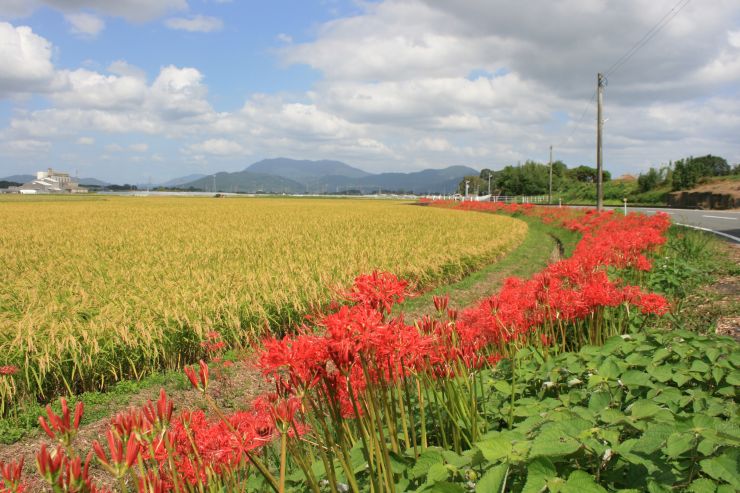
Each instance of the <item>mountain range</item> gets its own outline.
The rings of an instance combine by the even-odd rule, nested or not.
[[[325,160],[312,161],[282,158],[260,160],[237,172],[219,172],[211,175],[197,174],[188,175],[157,184],[141,184],[139,188],[159,187],[224,192],[313,194],[330,193],[346,193],[409,192],[418,194],[431,193],[452,193],[465,175],[478,175],[478,170],[464,166],[453,166],[442,169],[429,169],[408,173],[388,173],[372,174],[339,161]],[[82,185],[105,187],[110,184],[94,178],[83,178],[78,181]],[[31,175],[13,175],[0,180],[26,183],[36,177]]]
[[[338,161],[321,160],[316,161],[276,158],[262,160],[251,165],[241,171],[229,173],[223,172],[205,176],[191,182],[183,183],[180,187],[224,192],[305,193],[371,193],[379,191],[391,192],[434,193],[450,193],[454,191],[462,178],[467,175],[477,175],[478,171],[472,168],[463,166],[453,166],[442,169],[428,169],[417,172],[405,173],[388,173],[372,174]]]

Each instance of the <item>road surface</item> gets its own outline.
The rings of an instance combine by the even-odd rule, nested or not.
[[[637,211],[652,215],[658,212],[665,212],[670,216],[674,223],[702,228],[716,233],[727,239],[740,244],[740,211],[695,210],[641,207],[628,207],[628,211]]]

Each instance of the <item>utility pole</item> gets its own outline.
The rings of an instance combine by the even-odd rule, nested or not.
[[[488,177],[488,193],[490,199],[491,193],[491,180],[492,172],[493,171],[489,170]]]
[[[469,180],[465,180],[465,198],[469,197],[468,196],[469,190]]]
[[[603,211],[603,172],[602,149],[602,129],[603,125],[602,110],[602,106],[603,88],[605,84],[605,78],[600,72],[597,75],[597,157],[597,202],[596,206],[598,211]]]
[[[549,150],[550,151],[549,156],[549,185],[548,204],[552,204],[552,153],[553,147],[554,146],[550,145]]]

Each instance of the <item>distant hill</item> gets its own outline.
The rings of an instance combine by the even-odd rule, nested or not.
[[[280,176],[276,176],[260,173],[255,173],[247,171],[241,171],[232,173],[220,172],[215,175],[215,191],[222,192],[233,192],[256,193],[260,192],[271,193],[302,193],[306,189],[304,185],[295,181]],[[197,180],[179,185],[182,188],[186,189],[190,187],[206,191],[214,191],[214,175],[208,175]]]
[[[332,193],[350,190],[358,190],[364,193],[370,193],[380,191],[410,192],[418,194],[433,193],[452,193],[462,178],[467,175],[477,175],[478,171],[472,168],[461,166],[453,166],[442,169],[430,169],[408,173],[383,173],[355,179],[348,179],[344,177],[326,176],[309,185],[309,189],[316,189]]]
[[[162,183],[157,184],[157,186],[166,187],[166,188],[173,187],[178,187],[184,184],[192,182],[200,179],[208,175],[204,174],[192,174],[172,179]]]
[[[279,176],[291,179],[300,183],[307,184],[314,182],[321,177],[330,176],[340,176],[350,178],[358,178],[368,176],[371,174],[338,161],[326,160],[311,161],[309,160],[297,160],[285,158],[275,158],[273,159],[266,159],[255,163],[246,168],[244,171]]]
[[[110,183],[94,178],[89,177],[87,178],[83,178],[79,179],[79,184],[83,186],[105,187],[110,185]]]
[[[16,182],[24,184],[33,180],[36,179],[36,175],[28,175],[22,174],[24,175],[13,175],[1,178],[0,177],[0,181]]]
[[[230,192],[232,191],[253,193],[260,191],[267,193],[345,193],[353,191],[366,194],[379,191],[386,192],[441,193],[452,193],[463,176],[479,173],[475,169],[463,166],[454,166],[442,169],[430,169],[409,173],[391,173],[371,174],[338,161],[313,161],[278,158],[260,161],[251,165],[241,172],[216,174],[216,191]],[[213,191],[213,174],[190,182],[178,185],[183,188],[192,188]]]

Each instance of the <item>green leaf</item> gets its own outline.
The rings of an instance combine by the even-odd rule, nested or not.
[[[706,478],[702,478],[692,482],[689,486],[688,491],[694,493],[716,493],[716,486],[714,482]]]
[[[731,385],[735,386],[740,385],[740,371],[735,370],[728,374],[726,378],[726,382]]]
[[[589,400],[588,406],[591,410],[595,411],[599,411],[603,409],[608,407],[611,401],[611,396],[609,392],[603,391],[597,391],[592,394]]]
[[[534,438],[530,452],[530,457],[544,456],[549,457],[554,457],[568,455],[577,451],[580,447],[580,442],[569,436],[563,435],[562,431],[556,428],[548,428]]]
[[[431,465],[427,473],[426,484],[433,484],[447,479],[449,471],[445,465],[440,463],[436,463]]]
[[[488,461],[497,462],[511,455],[512,447],[511,440],[508,435],[500,434],[498,436],[490,438],[484,441],[476,443],[477,446],[483,455]]]
[[[433,493],[465,493],[464,488],[458,484],[446,481],[435,483],[429,491]]]
[[[663,365],[659,366],[651,366],[647,367],[648,373],[657,381],[663,383],[667,382],[672,379],[673,375],[673,370],[671,366],[667,365]]]
[[[653,416],[658,413],[661,409],[659,406],[652,402],[647,400],[638,400],[631,405],[630,410],[632,417],[636,419],[642,419],[647,418]]]
[[[509,468],[509,464],[500,464],[488,470],[477,483],[475,491],[486,493],[499,493],[503,491]]]
[[[663,447],[669,436],[673,433],[675,428],[671,425],[659,424],[657,425],[651,425],[645,433],[637,440],[632,448],[632,451],[637,453],[650,454]]]
[[[444,450],[441,452],[445,462],[449,464],[458,468],[464,467],[468,465],[472,462],[472,456],[466,455],[459,455],[451,450]]]
[[[717,457],[703,460],[700,463],[703,471],[709,476],[715,479],[724,481],[730,484],[735,488],[740,490],[740,471],[738,471],[738,460],[740,453],[740,449],[736,448],[728,451]]]
[[[416,462],[411,470],[411,474],[412,478],[420,478],[427,474],[427,472],[434,464],[443,464],[443,459],[441,454],[437,451],[427,450],[420,455],[416,461]]]
[[[673,433],[668,438],[666,442],[665,451],[668,456],[675,459],[693,448],[695,439],[692,434],[686,433]]]
[[[657,364],[663,361],[671,355],[671,350],[670,350],[666,348],[659,348],[654,354],[652,360],[653,364]]]
[[[512,390],[511,386],[507,381],[501,380],[497,380],[494,384],[493,386],[496,390],[505,395],[511,395]]]
[[[575,470],[570,475],[565,485],[560,491],[564,493],[605,493],[608,491],[598,484],[590,474],[580,470]]]
[[[521,493],[538,493],[544,489],[549,480],[557,476],[557,472],[552,462],[547,457],[539,457],[531,461],[527,466],[527,479]]]
[[[700,360],[694,360],[691,365],[690,370],[690,371],[694,372],[698,372],[704,374],[706,374],[710,369],[709,365],[708,365],[704,362]]]
[[[684,372],[677,372],[673,374],[672,379],[679,387],[681,387],[689,381],[691,380],[691,377]]]
[[[620,379],[624,385],[631,386],[641,386],[650,387],[652,384],[650,378],[646,372],[635,370],[629,370],[622,375]]]
[[[602,377],[608,379],[615,379],[619,376],[621,372],[619,367],[613,357],[607,357],[598,369],[598,374]]]

